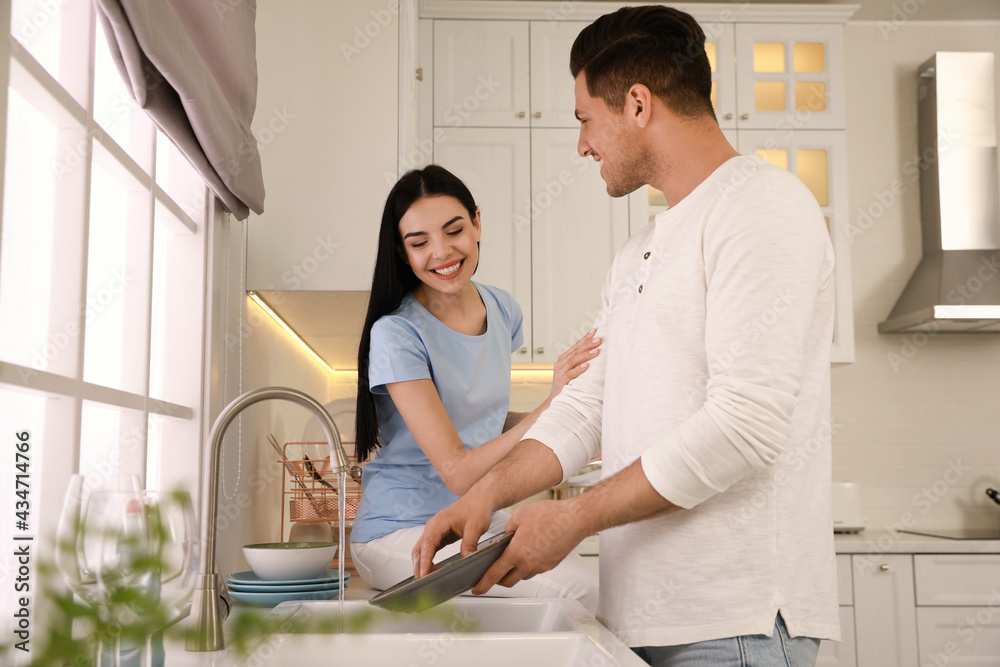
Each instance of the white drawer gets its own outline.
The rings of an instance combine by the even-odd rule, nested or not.
[[[838,590],[839,604],[849,606],[854,604],[853,597],[852,568],[852,563],[851,556],[847,554],[837,554],[836,560],[838,583]]]
[[[919,665],[947,665],[951,667],[966,665],[1000,665],[1000,607],[917,607]]]
[[[987,606],[1000,610],[1000,555],[982,555],[918,554],[914,557],[914,570],[917,606]]]

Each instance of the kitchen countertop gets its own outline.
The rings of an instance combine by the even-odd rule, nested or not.
[[[1000,540],[988,539],[950,539],[883,530],[864,530],[853,534],[836,534],[834,540],[836,553],[864,555],[889,554],[951,553],[960,554],[1000,554]]]

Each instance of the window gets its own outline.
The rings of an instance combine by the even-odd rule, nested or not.
[[[9,20],[11,40],[0,48],[0,171],[0,429],[7,441],[16,432],[30,431],[31,519],[27,532],[41,539],[52,534],[68,476],[79,471],[105,477],[121,473],[138,473],[148,489],[197,488],[207,361],[204,354],[210,262],[210,235],[223,213],[199,176],[133,101],[116,69],[90,1],[15,0],[0,4],[0,26]],[[0,539],[8,546],[13,528],[8,520],[0,523]],[[0,510],[13,501],[2,498]]]

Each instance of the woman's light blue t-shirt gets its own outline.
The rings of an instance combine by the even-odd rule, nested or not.
[[[482,335],[470,336],[452,330],[427,311],[411,294],[406,296],[397,310],[379,319],[372,328],[369,362],[369,383],[376,402],[382,445],[364,468],[361,499],[353,525],[352,541],[361,543],[384,536],[399,529],[420,526],[459,497],[449,491],[413,437],[386,390],[385,384],[431,378],[462,443],[470,450],[500,435],[509,409],[511,355],[523,342],[521,309],[509,292],[474,282],[487,309],[487,331]]]

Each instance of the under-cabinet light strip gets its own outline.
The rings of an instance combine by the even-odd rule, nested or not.
[[[356,373],[356,370],[336,370],[332,368],[273,310],[269,306],[263,298],[255,291],[250,291],[246,294],[267,314],[301,347],[331,374],[344,373]],[[511,374],[513,380],[533,380],[543,378],[551,379],[553,371],[549,369],[512,369]]]
[[[260,295],[253,291],[248,291],[248,296],[266,313],[296,342],[311,356],[331,374],[336,372],[276,313],[272,310]]]

